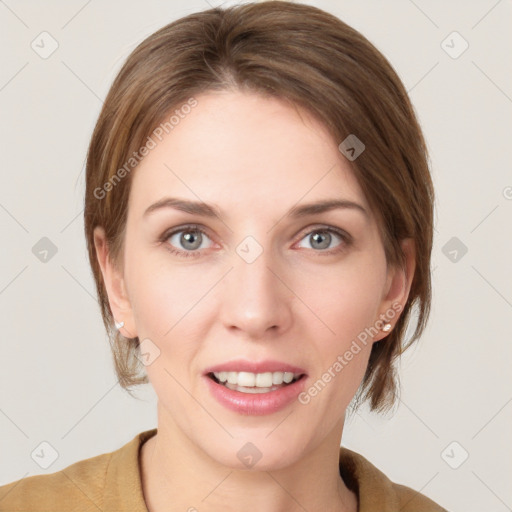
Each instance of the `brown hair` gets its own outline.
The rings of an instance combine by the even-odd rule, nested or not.
[[[113,327],[113,319],[94,246],[93,231],[97,225],[105,229],[111,261],[121,266],[131,175],[127,162],[135,169],[137,162],[131,160],[157,126],[178,106],[192,103],[193,97],[209,90],[244,90],[278,98],[305,109],[324,123],[338,144],[354,133],[365,145],[365,151],[350,164],[378,222],[388,265],[405,265],[399,241],[408,237],[415,239],[416,267],[408,300],[394,329],[386,338],[373,344],[368,367],[356,398],[370,401],[371,410],[387,410],[395,401],[399,384],[393,362],[424,330],[430,311],[431,295],[430,262],[433,239],[433,210],[434,196],[425,141],[405,88],[389,62],[364,36],[334,16],[315,7],[283,1],[247,4],[226,9],[216,8],[194,13],[170,23],[144,40],[130,55],[112,84],[92,135],[86,162],[85,231],[89,255],[103,317],[113,352],[116,372],[121,386],[130,392],[130,386],[149,382],[144,369],[136,356],[139,349],[139,338],[124,338]],[[410,339],[405,341],[406,329],[414,306],[418,309],[416,329]]]

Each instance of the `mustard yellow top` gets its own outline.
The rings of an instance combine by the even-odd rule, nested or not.
[[[139,460],[139,450],[143,443],[157,433],[156,428],[138,434],[129,442],[117,450],[80,461],[54,473],[30,476],[0,487],[0,512],[148,512],[143,496]],[[344,447],[340,447],[340,473],[346,485],[358,495],[358,512],[448,512],[425,496],[407,487],[391,482],[385,475],[362,456]]]

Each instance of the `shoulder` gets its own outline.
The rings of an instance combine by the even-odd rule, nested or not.
[[[426,496],[410,488],[400,484],[392,483],[394,491],[398,500],[399,506],[399,510],[403,512],[448,512],[447,510],[436,503]]]
[[[360,454],[341,446],[340,451],[340,473],[347,486],[357,494],[359,503],[359,512],[395,512],[399,510],[403,512],[446,512],[448,511],[426,496],[406,486],[393,482],[380,470]]]
[[[103,508],[103,490],[108,467],[113,453],[107,453],[77,462],[59,471],[48,474],[36,475],[20,479],[6,485],[0,486],[0,512],[50,510],[58,512],[77,507],[83,512],[96,511]]]
[[[143,496],[139,463],[140,446],[157,432],[156,428],[138,434],[130,441],[117,450],[79,461],[59,471],[53,473],[26,477],[0,487],[0,512],[68,512],[73,509],[82,512],[97,512],[101,510],[129,510],[133,512],[147,512]]]

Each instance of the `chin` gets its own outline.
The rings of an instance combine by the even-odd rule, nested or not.
[[[304,443],[298,445],[296,449],[288,443],[286,445],[278,436],[274,441],[268,438],[268,429],[259,436],[249,436],[245,435],[241,438],[233,439],[221,446],[216,446],[213,453],[211,444],[206,450],[209,455],[220,464],[235,470],[260,471],[274,471],[283,469],[295,463],[300,456],[301,449],[304,447]]]

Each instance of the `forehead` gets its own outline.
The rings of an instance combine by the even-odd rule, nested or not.
[[[356,201],[368,209],[368,205],[348,161],[339,152],[337,142],[333,140],[326,127],[302,109],[297,109],[282,100],[263,97],[253,93],[231,92],[208,92],[196,97],[197,105],[181,116],[172,129],[162,130],[151,136],[156,144],[140,163],[134,173],[130,198],[130,209],[141,216],[148,205],[168,195],[222,205],[223,210],[235,209],[241,213],[244,207],[258,207],[258,212],[265,211],[277,213],[297,203],[336,197]]]

